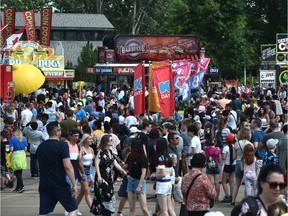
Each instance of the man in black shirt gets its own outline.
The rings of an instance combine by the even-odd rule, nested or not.
[[[77,187],[74,175],[74,171],[69,157],[69,149],[67,143],[59,141],[59,139],[61,136],[61,129],[59,123],[57,121],[47,124],[47,130],[49,137],[49,139],[40,144],[37,150],[36,155],[39,163],[40,173],[41,173],[40,178],[39,186],[40,202],[39,215],[45,215],[53,212],[58,200],[67,212],[69,212],[69,216],[76,216],[78,207],[75,197],[77,194]],[[71,191],[68,184],[65,179],[66,175],[68,176],[72,184]]]

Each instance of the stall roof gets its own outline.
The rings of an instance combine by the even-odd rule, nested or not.
[[[53,13],[52,20],[52,29],[55,30],[59,29],[61,30],[65,29],[70,30],[104,30],[112,30],[115,28],[114,27],[106,17],[104,14],[90,14],[68,13]],[[21,12],[16,12],[16,20],[15,25],[16,29],[19,28],[19,29],[24,26],[24,24]],[[35,22],[36,28],[40,28],[40,13],[35,13]],[[2,12],[0,16],[3,16]]]

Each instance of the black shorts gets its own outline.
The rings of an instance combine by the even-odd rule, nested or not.
[[[69,187],[65,188],[64,188],[44,190],[39,189],[40,199],[39,215],[45,215],[50,213],[53,212],[58,200],[68,213],[77,210],[78,206],[75,198],[72,197],[71,192]]]
[[[235,165],[225,165],[224,168],[223,172],[231,174],[230,173],[236,172],[235,171]]]

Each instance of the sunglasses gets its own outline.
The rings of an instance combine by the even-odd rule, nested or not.
[[[279,185],[280,190],[284,190],[286,188],[287,184],[283,182],[277,183],[279,182],[271,182],[265,181],[269,184],[269,188],[272,189],[276,189]]]

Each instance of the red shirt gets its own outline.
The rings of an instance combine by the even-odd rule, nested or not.
[[[186,194],[189,187],[189,186],[196,175],[200,173],[200,172],[195,170],[191,170],[184,176],[182,182],[181,189],[183,196],[183,201],[185,204],[188,211],[205,211],[209,210],[209,207],[210,199],[215,199],[217,194],[208,177],[204,174],[200,175],[194,182],[190,190],[186,201]]]

